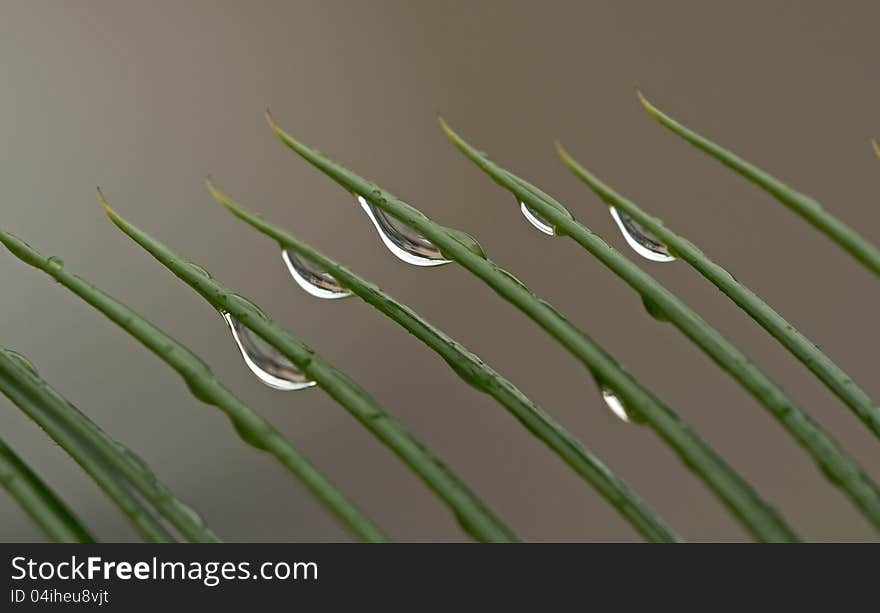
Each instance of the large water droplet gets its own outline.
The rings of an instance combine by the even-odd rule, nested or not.
[[[622,233],[626,241],[634,251],[646,259],[657,262],[670,262],[676,259],[670,252],[667,246],[663,243],[653,234],[627,215],[619,211],[614,207],[609,207],[612,216]]]
[[[602,388],[601,392],[603,399],[608,407],[616,417],[627,423],[631,423],[632,419],[621,401],[613,392],[606,388]]]
[[[315,297],[325,299],[338,299],[350,296],[351,292],[341,286],[337,280],[329,273],[323,270],[311,261],[285,249],[282,253],[282,257],[290,273],[298,285],[309,294]]]
[[[274,389],[285,391],[298,390],[314,386],[316,383],[305,375],[283,355],[228,313],[221,313],[229,328],[247,366],[258,378],[262,383]]]
[[[556,235],[556,231],[554,226],[537,213],[527,206],[524,202],[520,202],[520,208],[523,215],[535,228],[544,233],[551,236]]]
[[[450,262],[432,242],[408,226],[365,199],[363,196],[357,195],[357,199],[366,213],[373,223],[380,237],[388,249],[396,256],[403,261],[413,265],[426,267],[446,264]]]

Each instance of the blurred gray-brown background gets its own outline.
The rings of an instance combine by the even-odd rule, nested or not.
[[[201,354],[231,388],[276,425],[395,539],[427,541],[465,538],[444,506],[382,446],[319,389],[284,394],[265,388],[246,370],[220,318],[196,295],[109,224],[95,199],[98,184],[119,211],[253,300],[369,390],[528,540],[629,540],[638,538],[605,502],[492,400],[463,384],[437,356],[358,299],[324,303],[305,295],[288,277],[275,246],[216,206],[202,185],[208,172],[234,197],[375,281],[484,358],[573,431],[690,540],[743,540],[746,533],[648,429],[625,425],[607,412],[584,368],[531,322],[460,267],[414,268],[391,257],[350,195],[280,145],[262,120],[267,105],[286,129],[424,210],[428,216],[477,236],[491,258],[514,273],[596,339],[700,432],[811,540],[876,539],[871,527],[752,398],[671,326],[654,322],[633,292],[573,242],[543,236],[523,221],[512,198],[461,156],[438,130],[437,114],[498,161],[549,191],[618,249],[627,249],[605,207],[562,166],[552,147],[559,138],[582,163],[703,248],[813,339],[875,398],[880,397],[877,354],[880,282],[835,245],[765,194],[664,130],[641,109],[633,92],[637,86],[659,107],[817,198],[874,243],[880,242],[880,166],[868,142],[880,133],[877,2],[324,2],[40,2],[0,3],[0,207],[2,226],[126,302]],[[3,310],[0,343],[31,357],[45,377],[113,435],[133,448],[227,540],[328,541],[348,537],[273,459],[241,443],[222,414],[194,400],[176,374],[90,307],[4,251],[0,253]],[[760,328],[687,266],[639,261],[760,364],[879,480],[880,447],[848,410]],[[2,435],[107,540],[134,539],[134,533],[93,483],[6,400],[0,398]],[[0,497],[0,541],[42,538],[6,495]]]

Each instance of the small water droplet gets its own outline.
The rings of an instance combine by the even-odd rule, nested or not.
[[[642,299],[643,306],[650,316],[656,320],[662,322],[668,322],[669,318],[661,308],[654,302],[648,298],[643,296]]]
[[[241,438],[247,443],[258,449],[269,450],[266,433],[258,428],[251,425],[242,420],[231,418],[231,422]]]
[[[520,202],[520,208],[523,215],[527,221],[540,231],[548,235],[552,236],[556,235],[556,230],[554,226],[537,213],[527,206],[524,202]]]
[[[657,237],[629,216],[619,211],[614,207],[609,207],[610,213],[617,224],[626,241],[636,253],[649,260],[657,262],[671,262],[676,260],[665,244],[660,241]]]
[[[38,371],[31,361],[21,354],[11,349],[5,349],[4,351],[6,355],[14,360],[18,365],[22,367],[33,375],[38,377]]]
[[[252,310],[256,312],[257,316],[263,319],[268,319],[268,316],[264,313],[260,307],[246,298],[238,294],[234,293],[228,295],[222,292],[218,297],[229,301],[236,301],[251,308]]]
[[[135,465],[140,472],[149,479],[154,482],[157,480],[154,474],[144,460],[128,448],[114,440],[113,443],[117,450],[134,465]]]
[[[205,524],[204,520],[200,514],[192,508],[184,504],[174,500],[171,504],[182,514],[186,516],[194,528],[198,530],[202,530],[205,528]]]
[[[192,262],[188,262],[188,265],[195,270],[204,277],[208,279],[213,279],[212,275],[206,270],[202,267]]]
[[[608,407],[616,417],[627,423],[631,423],[631,417],[621,401],[613,392],[606,388],[602,388],[601,391],[602,397]]]
[[[274,389],[285,391],[299,390],[314,386],[316,383],[305,375],[283,355],[228,313],[221,313],[229,328],[246,364],[262,383]]]
[[[351,292],[340,285],[338,281],[330,274],[308,259],[301,257],[286,248],[282,253],[282,258],[292,276],[298,285],[309,294],[315,297],[325,299],[338,299],[350,296]]]
[[[443,265],[452,262],[443,256],[440,250],[430,241],[408,226],[365,199],[362,195],[357,195],[357,200],[374,225],[382,241],[393,254],[403,261],[410,264],[423,267]]]
[[[64,262],[61,258],[56,256],[51,256],[53,257],[48,258],[47,264],[50,271],[57,272],[62,270],[64,266]]]

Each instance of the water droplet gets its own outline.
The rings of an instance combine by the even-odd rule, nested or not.
[[[237,301],[240,305],[244,305],[256,312],[257,316],[263,319],[268,319],[268,316],[264,313],[260,307],[246,298],[240,295],[235,293],[228,295],[221,293],[217,295],[228,301]]]
[[[47,264],[50,271],[57,272],[62,270],[64,266],[64,262],[61,258],[56,256],[51,256],[53,257],[48,258]]]
[[[298,285],[309,294],[315,297],[325,299],[338,299],[350,296],[351,292],[341,286],[337,280],[329,273],[323,270],[311,261],[285,249],[282,253],[282,257],[290,273]]]
[[[33,363],[20,353],[10,349],[5,349],[4,351],[7,356],[11,358],[20,366],[35,376],[38,376],[38,372]]]
[[[482,259],[486,259],[485,253],[480,244],[470,235],[460,230],[452,228],[445,227],[444,230],[473,253]]]
[[[202,530],[205,528],[205,524],[204,520],[199,513],[187,505],[175,500],[170,503],[182,514],[186,516],[194,528],[198,530]]]
[[[357,195],[357,200],[373,223],[382,241],[393,254],[403,261],[413,265],[426,267],[446,264],[452,261],[445,258],[437,247],[431,242],[408,226],[368,201],[362,195]]]
[[[611,215],[617,224],[626,241],[634,251],[646,259],[657,262],[671,262],[676,259],[670,252],[667,246],[654,235],[626,214],[618,211],[615,207],[609,207]]]
[[[262,383],[274,389],[285,391],[299,390],[314,386],[315,382],[307,377],[283,355],[228,313],[222,313],[223,317],[229,328],[247,366],[258,378]]]
[[[552,236],[556,235],[555,227],[537,213],[527,206],[524,202],[520,202],[520,208],[523,215],[536,229],[548,235]]]
[[[602,388],[601,391],[602,397],[606,404],[615,416],[627,423],[631,423],[631,419],[629,414],[621,401],[613,392],[606,388]]]
[[[202,267],[192,262],[188,262],[188,265],[195,270],[200,274],[206,278],[211,279],[213,278],[209,272]]]
[[[648,298],[643,296],[642,299],[643,306],[650,316],[656,320],[662,322],[668,322],[669,318],[662,309],[654,302]]]

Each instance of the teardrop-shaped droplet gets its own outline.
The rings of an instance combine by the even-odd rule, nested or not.
[[[8,357],[12,358],[15,362],[33,375],[38,377],[38,371],[31,361],[21,354],[11,349],[5,349],[4,352]]]
[[[342,287],[334,277],[309,260],[301,257],[289,250],[284,249],[282,253],[282,257],[290,273],[298,285],[309,294],[315,297],[325,299],[338,299],[347,297],[351,295],[350,291]]]
[[[298,390],[314,386],[316,381],[311,380],[284,356],[228,313],[221,313],[229,328],[247,366],[258,378],[262,383],[274,389],[285,391]]]
[[[676,259],[670,252],[667,246],[663,243],[653,234],[626,214],[619,211],[614,207],[609,207],[612,216],[622,233],[626,241],[634,251],[646,259],[657,262],[670,262]]]
[[[403,261],[416,266],[436,266],[450,263],[433,243],[408,226],[368,201],[363,196],[357,195],[358,200],[362,207],[373,223],[380,237],[388,249],[396,256]]]
[[[601,393],[604,401],[613,414],[624,422],[629,423],[632,421],[630,416],[623,404],[620,400],[613,392],[606,388],[602,388]]]
[[[537,213],[527,206],[524,202],[520,202],[520,208],[523,215],[535,228],[544,233],[551,236],[556,235],[555,227]]]

